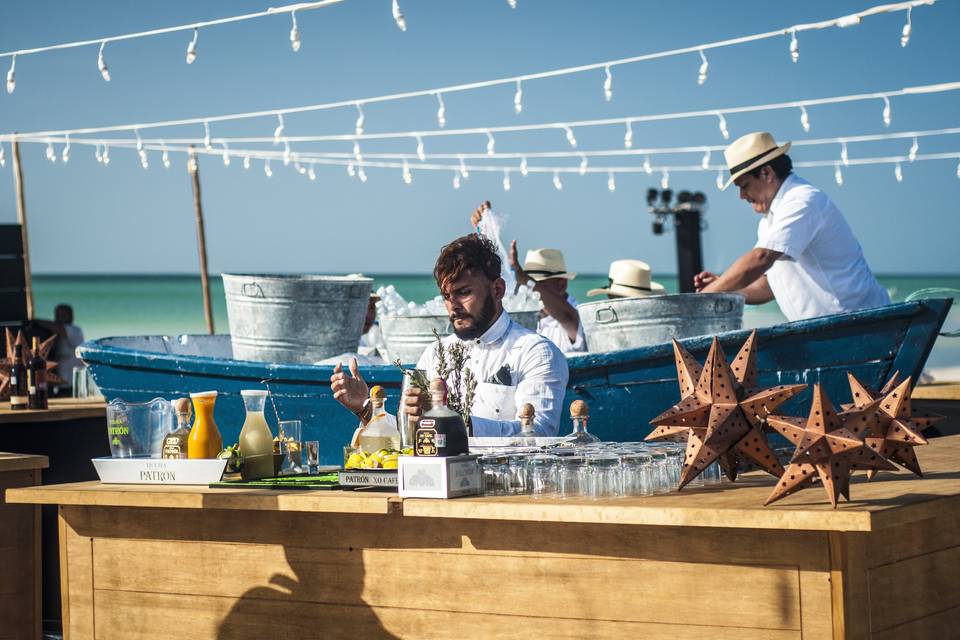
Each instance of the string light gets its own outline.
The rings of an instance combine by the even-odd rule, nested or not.
[[[251,165],[251,159],[250,155],[246,154],[243,158],[243,168],[248,171]]]
[[[838,19],[836,23],[838,27],[843,28],[859,25],[861,21],[861,17],[855,13],[851,15],[845,16]]]
[[[416,135],[417,145],[416,152],[418,157],[421,162],[426,160],[423,141],[420,135]]]
[[[140,137],[139,133],[136,129],[135,132],[137,139],[137,146],[136,146],[141,166],[146,171],[149,167],[149,162],[146,150],[144,148],[142,140]]]
[[[284,118],[282,113],[277,113],[278,124],[274,131],[273,137],[274,141],[274,145],[278,145],[280,141],[285,128]]]
[[[799,45],[795,28],[794,30],[791,30],[791,39],[789,47],[789,51],[792,63],[797,63],[799,59]]]
[[[907,15],[906,22],[903,27],[900,43],[901,47],[904,48],[908,45],[912,29],[912,6],[907,9]]]
[[[299,155],[295,155],[293,160],[294,168],[300,175],[305,175],[307,171],[305,167],[302,166],[299,162]]]
[[[284,147],[282,155],[282,161],[284,166],[288,166],[290,162],[291,158],[291,149],[288,140],[284,137],[283,143]]]
[[[230,167],[231,159],[228,146],[226,141],[221,141],[222,147],[223,145],[222,157],[223,165],[226,167]]]
[[[719,120],[718,124],[721,134],[724,139],[729,139],[730,135],[727,127],[727,123],[723,114],[721,113],[717,113],[718,120]]]
[[[204,147],[209,151],[212,147],[211,140],[210,130],[208,121],[204,120],[203,125],[204,132],[203,143]]]
[[[838,161],[835,165],[835,170],[834,175],[837,186],[842,186],[844,181],[843,174],[841,169],[841,165]]]
[[[264,159],[264,173],[267,178],[271,178],[273,176],[273,172],[270,163],[270,159]]]
[[[523,93],[521,80],[516,80],[516,89],[514,97],[514,107],[515,113],[519,115],[522,111],[522,97]]]
[[[565,133],[567,141],[573,149],[577,149],[577,143],[576,139],[572,130],[569,126],[565,125],[561,125],[561,126]]]
[[[908,153],[908,158],[909,162],[915,162],[919,148],[918,139],[914,136],[913,141]]]
[[[0,144],[0,168],[5,167],[6,162],[5,151],[5,150],[2,144]]]
[[[104,49],[107,42],[105,39],[101,44],[98,55],[98,68],[104,81],[109,82],[111,78],[104,56]]]
[[[612,75],[610,66],[608,65],[604,66],[605,72],[605,79],[603,85],[603,89],[606,102],[611,102],[613,96],[612,83]]]
[[[109,165],[110,161],[109,152],[109,148],[107,144],[104,144],[103,147],[102,158],[102,162],[105,166]]]
[[[8,94],[12,94],[14,92],[16,84],[15,79],[15,73],[16,55],[12,56],[11,65],[8,71],[6,78],[6,90]]]
[[[669,189],[669,172],[667,169],[663,169],[662,172],[660,184],[662,189]]]
[[[560,178],[559,171],[554,169],[553,178],[553,185],[556,190],[563,190],[563,185]]]
[[[846,142],[842,141],[841,143],[840,160],[844,166],[850,165],[849,164],[847,146]]]
[[[708,149],[706,149],[703,156],[701,160],[701,166],[703,169],[707,169],[710,167],[711,157],[711,151]]]
[[[46,157],[51,163],[55,163],[57,158],[56,153],[53,146],[51,141],[48,140],[46,148]]]
[[[291,11],[292,27],[289,35],[292,51],[296,53],[300,50],[301,44],[300,35],[295,11]]]
[[[624,148],[628,149],[632,148],[633,142],[633,136],[632,123],[628,120],[625,124],[626,129],[624,139]]]
[[[960,162],[958,162],[958,164],[956,172],[957,177],[960,178]],[[0,149],[0,155],[2,155],[2,149]],[[1,164],[0,164],[1,167],[3,165]]]
[[[392,0],[392,14],[398,28],[403,32],[407,31],[407,26],[403,15],[400,8],[398,0]]]
[[[646,174],[650,175],[653,171],[649,156],[645,156],[642,167]]]
[[[461,176],[465,179],[469,178],[469,173],[465,164],[463,156],[459,156],[459,171]]]
[[[365,115],[362,108],[361,104],[359,102],[355,104],[358,114],[355,125],[355,136],[362,136],[364,131]]]
[[[461,178],[459,173],[455,171],[454,173],[453,180],[453,188],[456,190],[460,189],[461,185]]]
[[[724,186],[725,181],[722,169],[718,169],[716,180],[716,185],[718,190],[722,190]]]
[[[883,123],[885,127],[889,127],[891,123],[892,119],[891,114],[891,105],[889,99],[885,96],[883,96],[884,106],[882,114]]]
[[[444,128],[446,123],[445,113],[446,113],[444,100],[441,93],[435,93],[438,101],[437,120],[439,128]]]
[[[169,169],[171,164],[168,150],[165,143],[162,143],[162,163],[165,169]],[[249,168],[249,158],[247,158],[246,164],[245,168]]]
[[[585,155],[581,154],[581,161],[579,167],[579,174],[582,176],[586,174],[588,166],[588,160]]]
[[[808,113],[805,107],[801,105],[801,112],[800,121],[804,132],[810,132],[810,122]]]
[[[197,55],[197,51],[198,29],[194,28],[192,40],[189,43],[186,52],[186,64],[191,65],[196,59]]]
[[[510,175],[508,170],[504,170],[503,175],[502,185],[504,191],[510,191],[511,187]]]
[[[310,181],[315,181],[316,179],[316,175],[314,167],[314,162],[311,162],[307,171],[307,174]]]
[[[516,9],[517,5],[517,0],[507,0],[508,6],[512,9]]]
[[[486,148],[486,152],[489,157],[495,155],[495,141],[493,136],[488,130],[486,133],[488,140]]]
[[[522,176],[525,177],[528,175],[528,166],[527,159],[525,156],[521,156],[520,171]]]
[[[614,192],[616,189],[616,183],[614,174],[611,170],[608,173],[607,187],[610,192]]]
[[[61,154],[61,159],[64,164],[69,163],[71,143],[70,140],[69,135],[67,135],[64,147]]]
[[[403,182],[409,185],[412,183],[412,175],[408,164],[405,159],[403,162],[402,175]]]
[[[894,171],[895,178],[898,183],[903,181],[903,177],[902,168],[900,162],[897,162],[895,166]]]
[[[353,155],[356,161],[359,163],[363,161],[363,158],[360,147],[359,142],[355,140],[353,144]]]
[[[354,163],[353,161],[349,161],[346,168],[347,172],[347,173],[350,177],[354,177],[356,175]]]
[[[102,164],[103,160],[100,143],[97,143],[95,147],[95,157],[97,161],[97,162]]]
[[[706,82],[709,68],[709,63],[705,55],[703,50],[701,49],[699,53],[701,60],[701,64],[699,68],[698,78],[697,79],[698,85],[702,85]]]

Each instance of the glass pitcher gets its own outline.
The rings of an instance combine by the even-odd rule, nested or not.
[[[174,423],[174,411],[170,402],[162,398],[156,398],[146,402],[128,402],[122,399],[116,399],[107,404],[107,429],[111,453],[114,458],[139,457],[160,457],[163,438],[172,428]]]
[[[217,391],[210,391],[190,394],[194,409],[195,420],[188,439],[188,459],[209,459],[216,458],[223,448],[221,435],[214,419],[214,408],[217,397]]]

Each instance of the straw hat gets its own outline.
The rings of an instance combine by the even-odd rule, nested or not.
[[[541,248],[527,251],[524,262],[523,271],[533,280],[538,282],[552,278],[560,278],[571,280],[576,277],[576,273],[567,272],[563,253],[557,249]]]
[[[651,280],[651,267],[643,261],[631,259],[623,259],[611,262],[608,277],[608,286],[604,288],[593,289],[587,292],[588,297],[605,294],[623,297],[640,297],[665,293],[665,288],[660,284]]]
[[[784,154],[790,149],[790,141],[779,147],[771,134],[766,132],[753,132],[745,135],[737,139],[725,149],[724,154],[731,176],[722,189],[728,188],[738,177]]]

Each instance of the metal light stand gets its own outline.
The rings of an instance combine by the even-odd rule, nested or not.
[[[672,217],[676,240],[677,254],[677,268],[679,288],[680,293],[694,293],[693,277],[703,270],[702,249],[701,245],[702,217],[706,208],[706,196],[701,192],[682,191],[677,194],[676,205],[672,206],[673,191],[669,189],[658,190],[652,187],[647,193],[648,212],[655,216],[652,226],[654,235],[662,235],[664,231],[664,223],[668,217]]]

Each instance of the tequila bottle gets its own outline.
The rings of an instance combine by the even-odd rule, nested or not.
[[[519,415],[521,430],[521,445],[533,447],[536,446],[535,432],[533,426],[533,420],[535,416],[535,410],[532,404],[526,403],[520,409]]]
[[[587,404],[581,400],[576,400],[571,403],[570,409],[570,413],[573,424],[573,431],[566,437],[565,442],[569,444],[587,444],[600,441],[600,439],[587,431],[587,425],[589,418],[589,409]]]
[[[424,414],[417,426],[414,451],[416,456],[425,456],[446,457],[469,453],[468,437],[465,425],[460,415],[447,406],[447,387],[445,381],[439,377],[433,379],[430,385],[431,401],[431,409]]]

